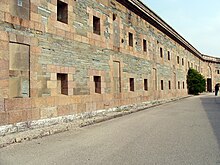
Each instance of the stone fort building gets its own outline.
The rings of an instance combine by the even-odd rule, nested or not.
[[[220,82],[220,59],[202,54],[157,15],[139,0],[1,0],[0,5],[0,65],[1,69],[0,76],[0,126],[61,116],[81,114],[89,112],[145,102],[175,98],[187,96],[186,74],[189,68],[194,68],[207,78],[207,91],[212,92],[215,83]]]

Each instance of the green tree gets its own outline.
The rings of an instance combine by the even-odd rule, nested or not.
[[[200,93],[204,92],[206,88],[206,82],[204,76],[202,76],[199,72],[194,69],[190,68],[188,71],[187,79],[188,93],[191,94],[198,95]]]

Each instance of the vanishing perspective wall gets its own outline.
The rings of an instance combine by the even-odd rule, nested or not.
[[[148,101],[167,99],[187,96],[186,74],[189,68],[194,68],[204,75],[206,79],[211,79],[212,90],[216,82],[220,82],[220,59],[203,55],[196,50],[186,41],[162,20],[155,15],[152,11],[145,6],[146,13],[139,8],[143,4],[137,0],[133,0],[135,4],[122,0],[43,0],[39,1],[29,0],[2,0],[0,7],[0,65],[1,69],[0,76],[0,125],[11,124],[21,122],[82,113]],[[153,14],[152,19],[147,13]]]

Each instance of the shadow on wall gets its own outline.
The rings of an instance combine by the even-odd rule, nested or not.
[[[212,96],[214,97],[203,97],[201,98],[201,102],[203,106],[208,118],[213,129],[213,131],[217,139],[219,147],[220,149],[220,97]]]

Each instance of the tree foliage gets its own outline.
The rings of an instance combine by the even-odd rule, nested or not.
[[[204,76],[202,76],[199,72],[194,69],[191,68],[188,70],[187,79],[188,93],[191,94],[198,95],[200,93],[204,92],[206,88],[206,82]]]

